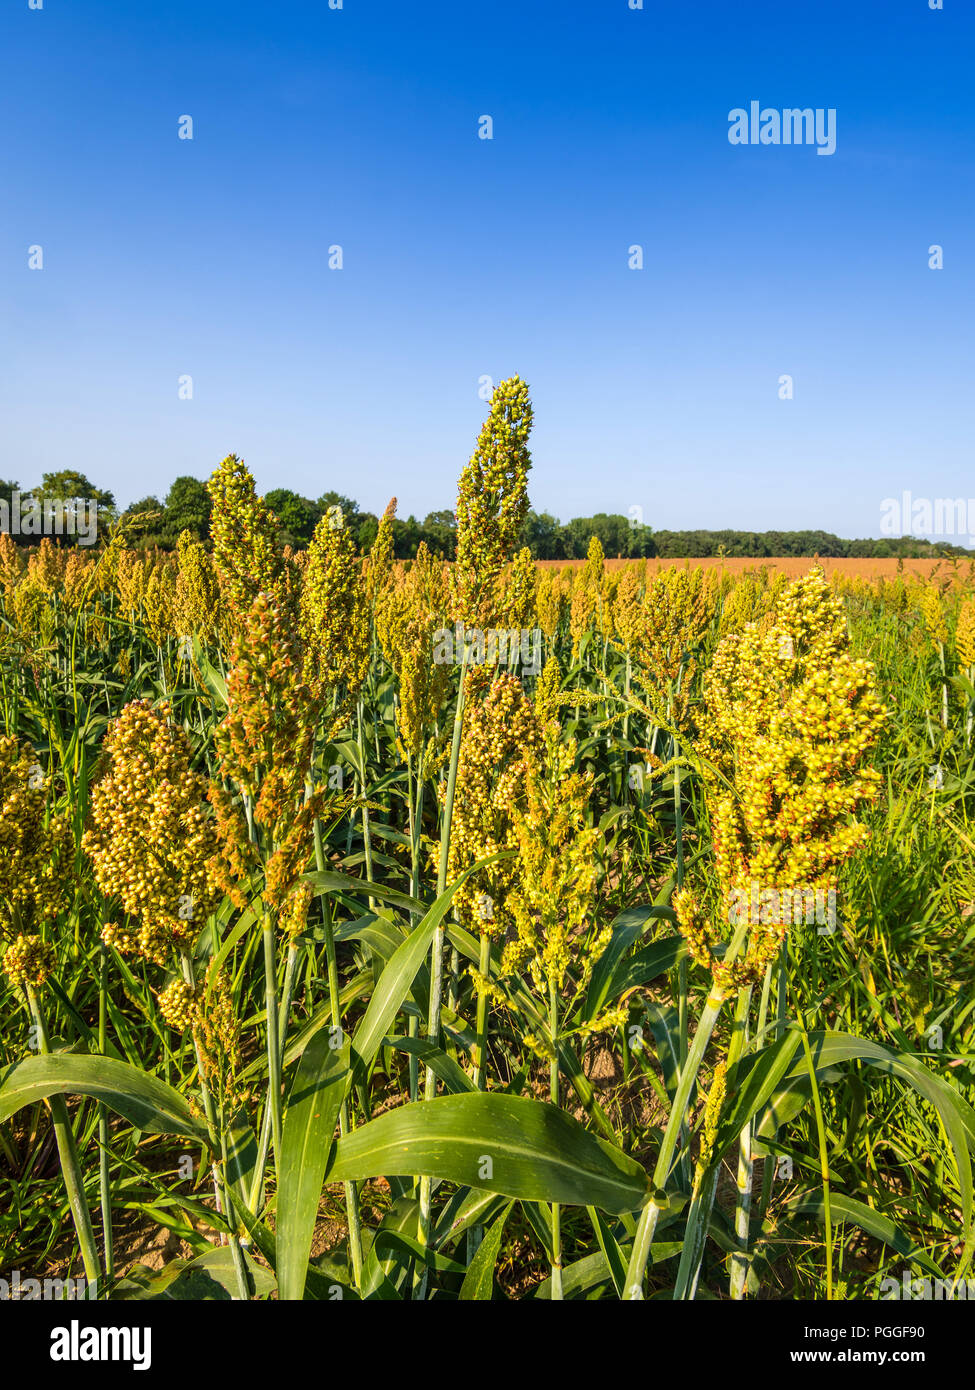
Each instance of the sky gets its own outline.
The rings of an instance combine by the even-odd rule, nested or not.
[[[123,504],[165,491],[177,474],[205,478],[228,452],[243,456],[262,491],[285,486],[312,498],[335,489],[377,513],[396,494],[402,516],[451,506],[486,410],[485,381],[521,374],[534,399],[532,506],[562,518],[621,511],[655,528],[824,529],[846,536],[879,536],[885,498],[973,496],[974,8],[964,0],[791,1],[742,4],[619,0],[343,0],[339,10],[322,0],[45,0],[3,1],[0,20],[0,476],[28,485],[55,468],[75,467]],[[815,145],[730,144],[730,111],[835,109],[836,152],[820,156]],[[930,269],[929,246],[943,246],[943,269]]]

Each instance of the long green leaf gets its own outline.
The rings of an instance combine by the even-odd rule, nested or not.
[[[424,963],[435,932],[444,919],[456,892],[471,874],[500,857],[493,854],[466,869],[438,898],[417,926],[395,951],[385,967],[367,1008],[357,1028],[353,1042],[353,1068],[364,1076],[375,1057],[398,1012],[409,993],[416,975]]]
[[[612,936],[594,967],[582,1014],[583,1020],[588,1021],[597,1016],[609,1000],[618,998],[621,991],[615,986],[618,967],[629,950],[642,935],[648,921],[662,918],[671,922],[676,921],[673,910],[666,907],[649,905],[629,909],[620,914],[611,925]],[[661,963],[656,973],[661,973],[676,961],[675,950],[683,941],[683,937],[672,937],[652,945],[661,948],[654,959],[659,959]]]
[[[143,1132],[190,1136],[207,1143],[208,1137],[205,1121],[193,1114],[185,1099],[171,1086],[127,1063],[108,1057],[62,1053],[53,1053],[27,1058],[12,1064],[0,1072],[0,1121],[5,1120],[27,1105],[55,1094],[79,1094],[97,1098]]]
[[[915,1245],[901,1228],[888,1218],[861,1202],[840,1193],[831,1193],[830,1204],[832,1217],[856,1225],[909,1261],[917,1264],[938,1278],[946,1278],[945,1274],[926,1252]],[[824,1219],[824,1202],[822,1189],[800,1194],[785,1205],[792,1216],[804,1215],[819,1220]]]
[[[592,1205],[614,1213],[631,1212],[641,1207],[648,1195],[648,1179],[639,1164],[586,1130],[567,1113],[550,1104],[494,1093],[478,1093],[442,1097],[396,1108],[338,1140],[333,1163],[326,1174],[327,1182],[356,1181],[381,1175],[431,1176],[525,1200],[556,1202],[563,1205]]]
[[[323,1029],[314,1036],[301,1057],[289,1098],[282,1134],[282,1150],[278,1172],[277,1273],[280,1299],[297,1300],[303,1299],[306,1273],[328,1157],[350,1070],[350,1045],[347,1039],[340,1048],[332,1048],[333,1035]]]
[[[414,914],[423,914],[427,909],[427,905],[403,892],[350,875],[327,871],[307,873],[304,877],[305,881],[311,883],[317,897],[327,893],[345,893],[374,898]]]
[[[975,1111],[953,1088],[949,1083],[907,1054],[895,1053],[881,1045],[844,1033],[823,1031],[808,1034],[817,1077],[842,1063],[858,1059],[877,1069],[905,1080],[935,1108],[947,1133],[953,1151],[960,1189],[963,1223],[966,1231],[971,1228],[973,1198],[971,1156],[975,1151]],[[800,1085],[807,1065],[804,1060],[794,1064],[784,1078],[786,1092]],[[779,1091],[769,1102],[773,1108],[783,1095]]]
[[[513,1203],[508,1203],[483,1239],[467,1271],[459,1295],[460,1301],[491,1301],[494,1287],[494,1274],[505,1224]]]

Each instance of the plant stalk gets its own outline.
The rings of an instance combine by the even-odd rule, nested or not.
[[[88,1285],[97,1289],[101,1272],[89,1206],[87,1201],[77,1148],[64,1096],[59,1091],[48,1098],[63,1177],[73,1221],[77,1235]],[[50,1055],[50,1041],[44,1014],[33,986],[26,983],[25,988],[37,1033],[39,1053]]]

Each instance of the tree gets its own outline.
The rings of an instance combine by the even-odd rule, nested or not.
[[[67,469],[43,474],[41,484],[28,489],[22,496],[22,506],[32,500],[39,504],[51,504],[45,508],[53,521],[53,530],[59,544],[71,544],[75,538],[87,536],[93,542],[100,524],[112,520],[117,513],[113,493],[96,487],[82,472]]]
[[[421,540],[427,539],[421,526],[414,516],[410,516],[404,520],[396,517],[393,521],[393,534],[394,558],[399,559],[407,559],[414,558]]]
[[[13,508],[13,494],[21,492],[19,482],[12,480],[0,480],[0,533],[13,534],[15,529],[12,518]],[[19,544],[24,544],[26,539],[17,534],[14,541]]]
[[[379,518],[373,513],[358,512],[351,522],[360,554],[365,554],[369,552],[378,534],[379,526]]]
[[[345,524],[355,526],[360,513],[359,504],[354,500],[332,490],[323,494],[316,502],[320,510],[320,515],[328,512],[329,508],[338,506],[342,511]]]
[[[133,503],[122,512],[123,517],[131,517],[144,514],[158,513],[161,517],[165,510],[164,505],[156,496],[151,495]]]
[[[268,492],[263,500],[274,513],[281,525],[283,542],[294,546],[303,546],[309,542],[322,515],[322,506],[288,489],[280,488]]]
[[[566,528],[572,539],[573,554],[578,558],[587,554],[589,541],[594,535],[598,538],[606,556],[611,557],[630,555],[631,531],[629,519],[619,514],[608,514],[600,513],[588,518],[578,518],[571,520]]]
[[[204,483],[192,476],[182,475],[174,480],[166,497],[164,531],[173,545],[184,530],[189,530],[197,541],[209,538],[210,519],[212,508],[212,502]]]
[[[516,545],[519,550],[527,545],[536,559],[557,559],[566,558],[566,540],[564,529],[558,519],[547,513],[539,513],[529,509],[523,522]]]
[[[31,495],[41,501],[58,499],[64,501],[79,500],[92,501],[98,504],[99,511],[106,509],[114,509],[116,504],[112,493],[98,488],[82,473],[76,470],[67,469],[43,474],[40,486],[31,489]]]
[[[163,503],[153,494],[131,504],[122,514],[122,519],[129,534],[140,543],[147,546],[157,546],[166,542],[164,533],[165,511]]]
[[[422,524],[429,550],[450,560],[454,559],[456,552],[457,532],[456,514],[448,508],[428,513]]]

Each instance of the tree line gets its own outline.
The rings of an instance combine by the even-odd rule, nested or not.
[[[898,557],[917,558],[971,554],[961,546],[914,537],[848,540],[824,531],[657,530],[622,515],[600,513],[562,523],[549,513],[528,511],[518,545],[528,547],[536,558],[546,560],[584,559],[592,536],[597,536],[607,557],[629,558],[813,557],[860,558]],[[10,509],[18,493],[22,509],[31,500],[83,498],[96,504],[101,518],[110,523],[123,516],[135,544],[167,550],[174,548],[184,529],[201,542],[209,539],[211,503],[205,484],[189,475],[176,478],[163,499],[150,495],[119,511],[111,492],[96,487],[85,475],[72,469],[44,474],[40,485],[24,489],[16,482],[0,480],[0,500]],[[264,500],[279,520],[282,542],[297,549],[308,544],[321,517],[337,505],[363,553],[373,545],[380,519],[347,496],[331,490],[313,501],[284,487],[267,492]],[[452,560],[456,542],[456,522],[452,510],[429,512],[421,522],[414,516],[394,520],[394,554],[399,559],[412,558],[423,541],[431,552]],[[21,544],[36,543],[38,536],[13,536]]]

